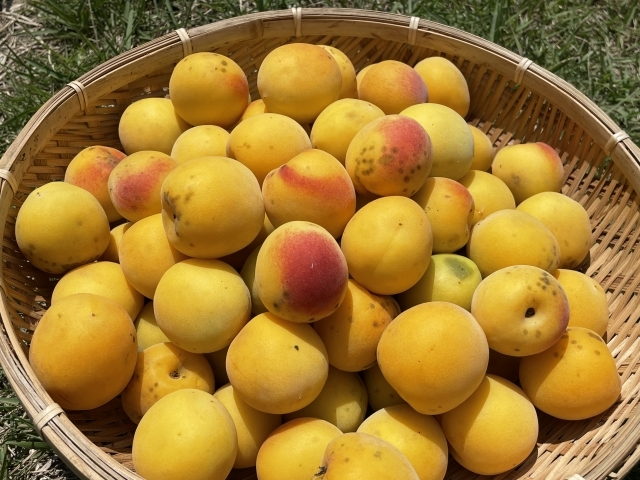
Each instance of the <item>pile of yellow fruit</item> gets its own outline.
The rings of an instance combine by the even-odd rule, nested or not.
[[[617,401],[622,386],[613,357],[602,339],[608,323],[607,297],[596,281],[575,270],[587,257],[592,243],[589,216],[579,203],[561,194],[564,166],[555,150],[542,142],[505,146],[494,156],[492,142],[482,131],[465,123],[470,95],[464,77],[451,61],[438,57],[424,59],[413,68],[398,61],[383,61],[356,72],[348,58],[336,48],[299,43],[281,46],[267,55],[257,74],[261,99],[251,102],[245,73],[230,58],[212,53],[195,53],[177,63],[169,83],[170,98],[145,98],[131,104],[122,115],[118,133],[126,154],[100,145],[85,149],[70,162],[64,182],[49,183],[33,191],[21,207],[16,222],[16,239],[26,258],[39,269],[61,277],[30,345],[30,364],[52,398],[67,410],[94,409],[120,395],[125,413],[138,425],[133,442],[133,462],[138,473],[148,479],[224,480],[233,468],[256,467],[259,480],[443,479],[450,455],[468,470],[484,476],[509,471],[533,453],[539,432],[536,409],[563,420],[579,420],[603,413]]]

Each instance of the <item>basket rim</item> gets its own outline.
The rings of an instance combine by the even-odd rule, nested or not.
[[[452,51],[463,46],[473,50],[481,58],[486,57],[496,61],[490,67],[538,93],[550,88],[557,101],[578,124],[591,127],[589,132],[595,144],[605,151],[622,171],[636,193],[640,193],[640,148],[629,138],[621,138],[621,129],[605,112],[572,85],[549,71],[498,45],[467,32],[431,21],[392,13],[353,9],[321,8],[290,10],[259,12],[219,21],[186,30],[193,52],[208,51],[212,46],[258,38],[291,37],[305,35],[310,24],[317,22],[324,34],[331,35],[334,26],[349,21],[356,33],[357,27],[374,24],[388,26],[388,30],[379,30],[367,37],[428,47],[435,38],[452,42]],[[0,222],[5,226],[12,197],[36,154],[59,128],[82,110],[82,106],[158,68],[150,58],[163,51],[166,64],[178,62],[184,55],[182,34],[176,31],[162,36],[112,58],[79,77],[75,82],[76,86],[67,86],[56,93],[33,115],[0,160]],[[141,477],[127,469],[87,439],[64,414],[55,416],[42,427],[41,435],[80,478],[140,479]],[[0,308],[3,324],[0,328],[0,362],[15,392],[32,419],[54,403],[33,373],[11,323],[7,306],[7,288],[4,283],[0,264]],[[633,443],[619,460],[618,467],[637,448],[640,438],[639,430]],[[368,38],[354,33],[353,37]]]

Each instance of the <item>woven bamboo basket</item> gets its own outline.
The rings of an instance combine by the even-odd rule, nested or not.
[[[119,398],[93,411],[64,413],[54,404],[34,375],[26,359],[33,330],[47,308],[57,279],[30,266],[17,247],[14,230],[17,213],[29,192],[48,182],[62,180],[69,161],[82,149],[93,144],[120,148],[117,129],[120,116],[129,103],[146,96],[166,96],[171,70],[180,59],[193,52],[212,51],[229,56],[243,68],[249,80],[252,97],[257,99],[256,72],[265,56],[276,47],[291,42],[330,44],[348,54],[357,70],[369,64],[392,58],[413,65],[427,56],[443,55],[454,62],[466,76],[471,94],[471,108],[466,120],[486,132],[497,148],[513,143],[543,141],[553,146],[561,155],[565,170],[563,193],[584,205],[591,219],[593,245],[585,271],[600,283],[607,292],[610,320],[606,339],[616,361],[623,382],[621,398],[604,414],[583,421],[563,422],[540,413],[540,432],[537,447],[522,465],[498,478],[529,478],[546,479],[623,477],[640,458],[640,426],[638,366],[640,362],[640,288],[640,237],[638,199],[640,188],[640,150],[599,107],[570,85],[525,58],[475,36],[436,23],[398,15],[355,10],[301,9],[253,14],[163,36],[104,63],[57,93],[35,114],[0,161],[0,224],[4,225],[0,286],[1,294],[0,361],[17,394],[44,438],[80,478],[134,479],[131,449],[134,427],[122,410]],[[451,461],[447,479],[477,478]],[[255,470],[233,471],[229,479],[255,479]]]

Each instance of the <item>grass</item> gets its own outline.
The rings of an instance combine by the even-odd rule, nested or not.
[[[574,85],[594,101],[640,144],[640,28],[638,24],[640,0],[603,0],[599,1],[537,0],[402,0],[331,0],[321,1],[303,0],[293,3],[289,0],[214,0],[31,0],[27,7],[14,8],[11,13],[0,13],[0,152],[4,151],[31,116],[51,95],[84,72],[120,53],[174,29],[199,25],[251,12],[300,6],[306,7],[323,6],[366,8],[413,15],[457,27],[492,41],[531,59]],[[13,480],[73,478],[72,474],[37,435],[0,370],[0,478]],[[640,468],[629,476],[640,480]],[[7,6],[10,2],[0,0],[0,5]]]

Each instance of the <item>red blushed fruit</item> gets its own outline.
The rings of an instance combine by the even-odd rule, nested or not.
[[[338,308],[344,296],[348,278],[348,270],[346,261],[338,245],[334,239],[314,231],[292,233],[280,247],[282,273],[280,278],[283,286],[283,295],[284,303],[292,309],[308,316],[310,322],[326,316]]]
[[[273,171],[268,175],[277,174],[282,181],[288,186],[297,190],[307,192],[315,197],[321,197],[323,201],[327,201],[341,205],[349,205],[355,202],[355,194],[353,190],[353,186],[347,176],[334,176],[321,178],[305,176],[295,169],[285,164],[278,169]]]

